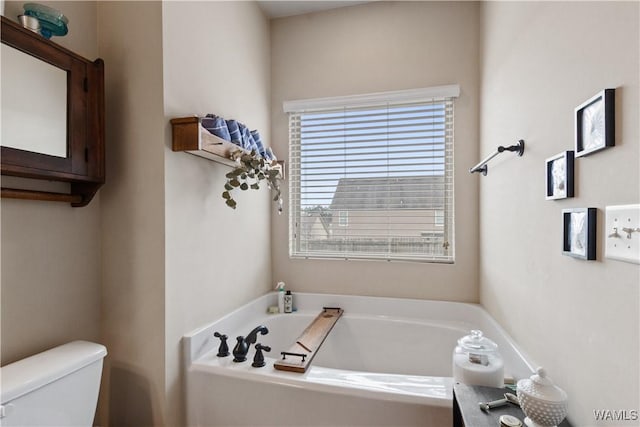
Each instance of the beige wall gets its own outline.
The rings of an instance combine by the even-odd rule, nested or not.
[[[221,316],[271,289],[270,218],[276,207],[270,200],[267,188],[238,194],[236,211],[227,207],[221,195],[230,167],[184,153],[175,153],[170,150],[171,131],[168,123],[171,118],[214,112],[228,119],[234,118],[259,131],[267,145],[270,141],[269,101],[270,66],[269,23],[254,2],[166,2],[163,6],[164,95],[166,143],[165,153],[166,311],[166,351],[167,425],[180,425],[183,421],[181,374],[181,336]]]
[[[270,70],[269,24],[254,2],[172,3],[148,2],[75,2],[53,5],[65,12],[73,23],[68,38],[55,40],[87,56],[101,56],[106,63],[107,183],[88,208],[75,209],[59,204],[2,200],[2,237],[3,249],[2,364],[72,339],[88,339],[104,343],[108,347],[97,421],[104,425],[182,425],[180,340],[182,335],[271,289],[270,216],[274,207],[266,190],[238,196],[238,210],[227,209],[220,195],[228,167],[182,153],[171,153],[169,118],[211,112],[238,119],[260,130],[267,144],[270,136],[269,98]],[[18,15],[23,4],[6,3],[5,13]],[[221,56],[198,54],[214,46],[220,48]]]
[[[100,258],[101,254],[100,215],[100,192],[87,207],[75,208],[63,203],[2,199],[0,203],[1,217],[1,365],[6,364],[52,347],[77,339],[100,341]],[[98,57],[96,30],[96,4],[92,2],[40,2],[57,8],[65,13],[73,24],[66,37],[53,39],[58,43],[90,59]],[[66,191],[69,186],[45,182],[27,181],[10,177],[2,177],[2,186],[43,189],[53,191]],[[4,15],[17,22],[17,15],[23,12],[22,1],[4,3]]]
[[[100,2],[98,6],[99,52],[105,63],[106,109],[106,146],[107,182],[102,190],[102,232],[103,236],[102,279],[102,341],[110,351],[104,371],[99,423],[122,426],[162,425],[164,421],[164,346],[165,323],[164,220],[164,127],[162,84],[162,6],[160,2]]]
[[[271,26],[272,56],[271,104],[273,144],[281,158],[287,158],[288,132],[287,116],[282,109],[282,102],[288,100],[389,91],[460,83],[461,93],[455,104],[455,141],[456,265],[395,262],[292,260],[288,257],[288,230],[287,213],[272,218],[272,251],[275,280],[284,280],[291,289],[298,291],[472,301],[478,301],[477,281],[478,215],[477,180],[465,172],[478,159],[478,85],[479,11],[477,3],[451,2],[377,2],[363,5],[294,17],[273,20]]]
[[[592,409],[637,409],[638,402],[639,266],[604,259],[602,245],[598,243],[598,262],[580,261],[560,255],[560,212],[563,207],[592,206],[599,208],[599,240],[603,238],[602,212],[607,204],[639,203],[639,3],[496,3],[383,2],[267,22],[253,2],[54,2],[71,20],[69,36],[55,40],[85,56],[105,59],[107,96],[107,183],[88,208],[75,209],[59,203],[1,200],[2,364],[75,338],[102,342],[109,348],[99,411],[100,425],[179,425],[182,421],[180,336],[269,290],[275,280],[285,280],[292,290],[471,301],[480,300],[536,362],[544,366],[571,397],[570,416],[575,425],[593,425]],[[287,121],[281,101],[433,86],[460,83],[461,95],[456,102],[456,265],[288,259],[287,211],[278,217],[266,191],[239,194],[237,211],[225,207],[220,195],[227,167],[171,150],[169,118],[211,112],[238,119],[259,130],[281,158],[287,159]],[[617,140],[614,148],[577,160],[577,198],[560,201],[544,201],[544,159],[573,147],[573,108],[604,87],[617,87]],[[514,159],[508,154],[495,159],[486,178],[466,171],[487,153],[518,138],[528,141],[524,157]],[[4,13],[14,19],[23,2],[6,2]]]
[[[492,162],[488,177],[480,177],[481,233],[481,302],[537,363],[547,368],[551,377],[568,392],[570,403],[569,416],[574,425],[595,425],[593,409],[637,410],[639,401],[639,296],[640,268],[636,265],[605,259],[602,242],[607,232],[603,227],[604,208],[608,205],[638,203],[640,199],[639,172],[639,3],[582,3],[566,2],[514,3],[490,2],[483,5],[481,148],[483,154],[492,151],[496,145],[522,138],[526,140],[527,147],[521,159],[504,155]],[[545,159],[573,147],[574,108],[602,89],[616,87],[616,147],[576,160],[576,198],[545,202]],[[597,261],[583,261],[561,255],[561,209],[571,207],[598,207]]]

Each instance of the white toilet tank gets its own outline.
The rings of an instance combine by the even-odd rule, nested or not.
[[[85,341],[74,341],[21,360],[0,368],[0,426],[78,426],[89,427],[93,423],[97,402],[102,371],[103,359],[107,353],[105,346]]]

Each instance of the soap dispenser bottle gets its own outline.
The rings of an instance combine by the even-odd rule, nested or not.
[[[278,282],[275,289],[278,290],[278,309],[279,313],[284,313],[285,311],[284,299],[285,297],[285,283],[281,281],[282,282]]]
[[[293,309],[293,296],[290,290],[287,290],[285,295],[284,296],[284,312],[287,313],[292,313]]]

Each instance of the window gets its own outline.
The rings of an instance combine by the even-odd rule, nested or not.
[[[290,257],[321,258],[407,260],[438,262],[454,262],[453,151],[453,98],[459,94],[459,86],[442,86],[433,88],[347,97],[285,102],[285,111],[289,113],[290,165]]]
[[[338,214],[338,225],[340,226],[344,226],[344,227],[348,226],[348,211],[339,211]]]

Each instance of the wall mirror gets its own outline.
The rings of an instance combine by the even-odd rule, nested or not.
[[[86,206],[104,182],[104,69],[102,59],[90,61],[22,27],[16,23],[2,16],[1,76],[2,80],[2,129],[0,142],[2,175],[66,182],[70,183],[70,193],[51,193],[18,189],[2,188],[2,197],[44,200],[68,201],[73,206]]]
[[[0,55],[2,59],[1,72],[2,93],[1,102],[1,117],[2,123],[0,145],[59,157],[67,157],[67,72],[4,44],[0,47]]]

